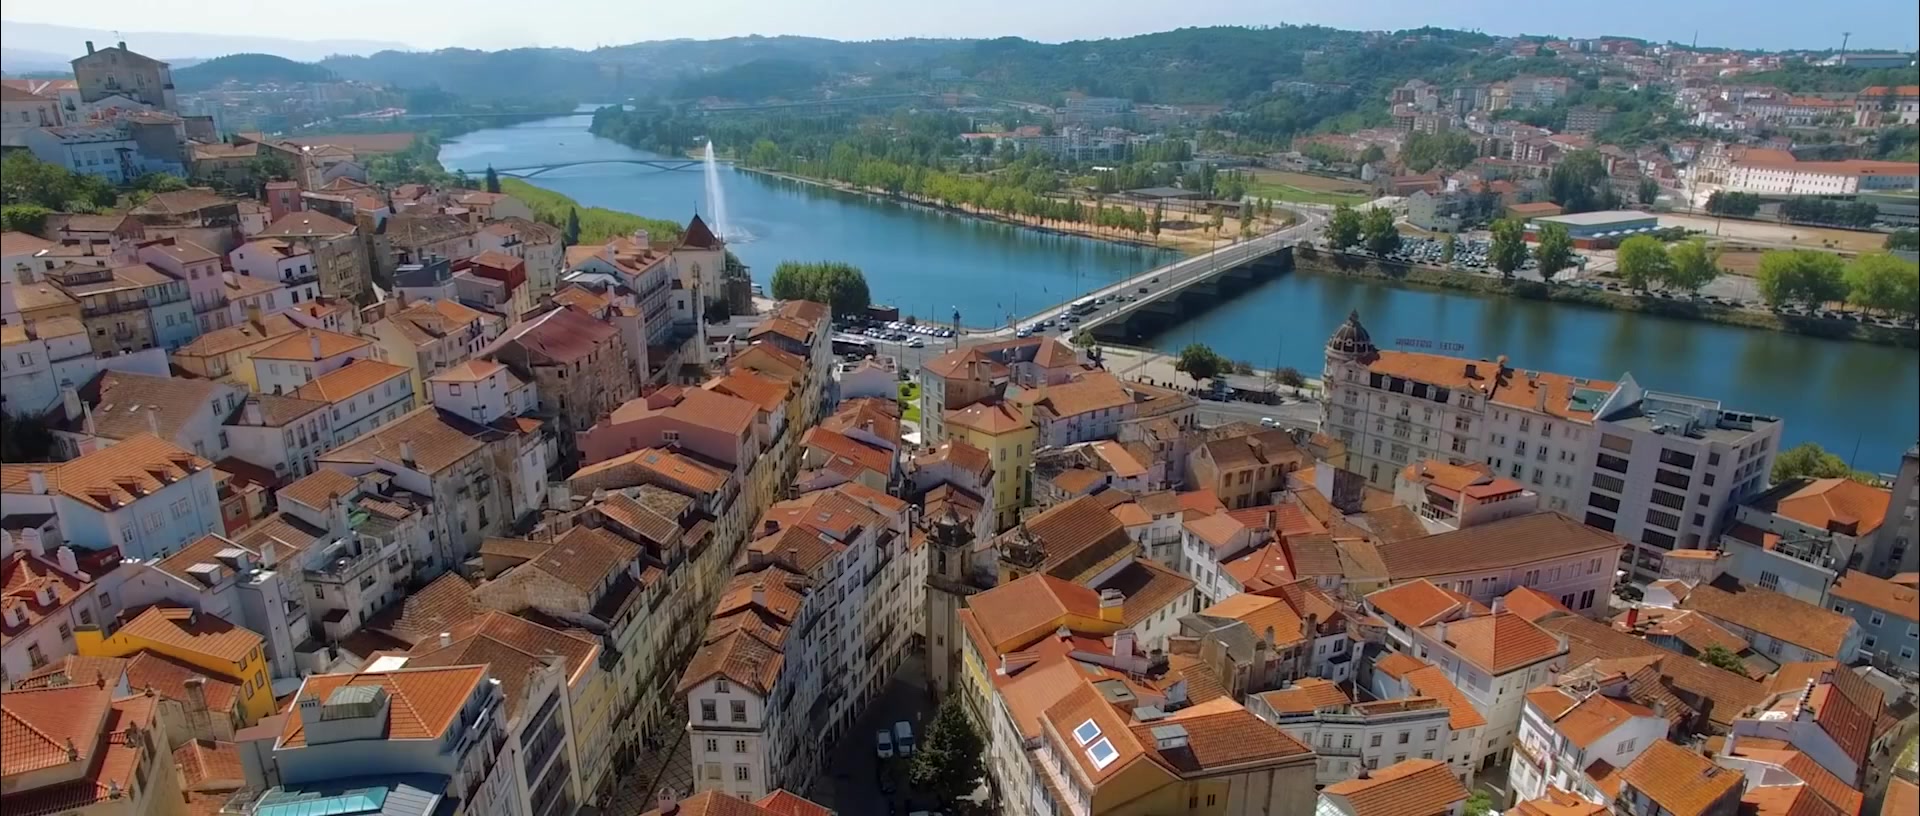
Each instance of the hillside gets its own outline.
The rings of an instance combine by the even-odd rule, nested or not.
[[[173,71],[176,87],[183,92],[193,92],[213,88],[228,80],[237,80],[249,83],[302,83],[330,81],[336,79],[333,72],[317,64],[298,62],[274,55],[254,53],[243,53],[220,57]]]

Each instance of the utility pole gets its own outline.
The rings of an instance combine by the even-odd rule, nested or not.
[[[1844,59],[1846,55],[1851,35],[1850,30],[1843,33],[1843,43],[1839,53],[1839,63],[1843,68],[1845,64]]]

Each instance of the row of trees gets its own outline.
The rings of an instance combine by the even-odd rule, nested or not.
[[[1782,201],[1778,208],[1779,220],[1797,223],[1822,224],[1856,228],[1868,228],[1879,219],[1878,206],[1865,202],[1842,202],[1807,196],[1801,196]]]
[[[1718,190],[1711,193],[1705,205],[1707,212],[1715,215],[1750,216],[1757,214],[1762,202],[1758,194]]]
[[[809,300],[829,304],[836,315],[853,315],[864,314],[871,302],[870,292],[862,270],[847,263],[834,261],[810,262],[784,261],[776,267],[771,280],[771,292],[775,298],[783,300]]]
[[[1886,253],[1868,253],[1847,262],[1834,254],[1810,250],[1771,251],[1762,256],[1757,275],[1761,295],[1770,306],[1794,304],[1815,308],[1842,301],[1861,309],[1886,314],[1913,317],[1920,311],[1920,265]]]
[[[1719,275],[1718,250],[1708,247],[1704,239],[1697,238],[1676,244],[1670,248],[1657,238],[1647,235],[1636,235],[1622,241],[1616,251],[1617,275],[1631,288],[1643,291],[1656,287],[1690,293],[1698,291]]]
[[[1343,204],[1336,207],[1324,228],[1324,234],[1330,245],[1337,249],[1345,249],[1358,245],[1377,256],[1388,254],[1399,248],[1402,241],[1390,209],[1377,207],[1361,212]]]

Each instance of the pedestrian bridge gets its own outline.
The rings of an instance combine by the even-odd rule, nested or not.
[[[664,158],[659,159],[605,159],[583,160],[492,169],[496,175],[504,177],[532,178],[551,171],[571,167],[614,164],[636,165],[662,171],[680,171],[701,169],[705,160]],[[715,159],[716,164],[732,164],[732,159]]]

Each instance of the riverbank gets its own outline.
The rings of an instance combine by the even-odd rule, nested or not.
[[[1032,230],[1045,234],[1088,238],[1127,246],[1173,250],[1194,254],[1230,244],[1234,238],[1224,235],[1217,238],[1201,225],[1185,228],[1170,226],[1181,222],[1169,220],[1158,237],[1147,238],[1089,225],[1066,222],[1042,222],[1036,218],[983,211],[967,205],[946,205],[936,201],[783,172],[736,165],[735,170],[889,202],[900,203],[932,211]],[[1288,226],[1294,219],[1284,210],[1276,210],[1277,217],[1257,223],[1257,235]],[[1226,225],[1237,225],[1237,220],[1227,220]],[[1222,233],[1231,232],[1231,227],[1223,227]],[[1143,208],[1128,206],[1133,210],[1143,212]]]
[[[611,238],[631,235],[637,230],[646,230],[652,237],[677,239],[683,231],[683,225],[673,222],[605,208],[582,206],[574,198],[520,179],[504,177],[501,181],[502,192],[522,200],[533,212],[537,221],[565,230],[569,213],[576,214],[580,225],[579,244],[600,244]]]
[[[1853,322],[1791,316],[1588,288],[1580,286],[1547,284],[1383,262],[1374,259],[1319,250],[1305,244],[1295,248],[1296,269],[1315,273],[1378,280],[1411,287],[1448,290],[1550,302],[1782,332],[1820,338],[1851,341],[1901,348],[1920,348],[1920,334],[1910,330],[1888,328]]]

